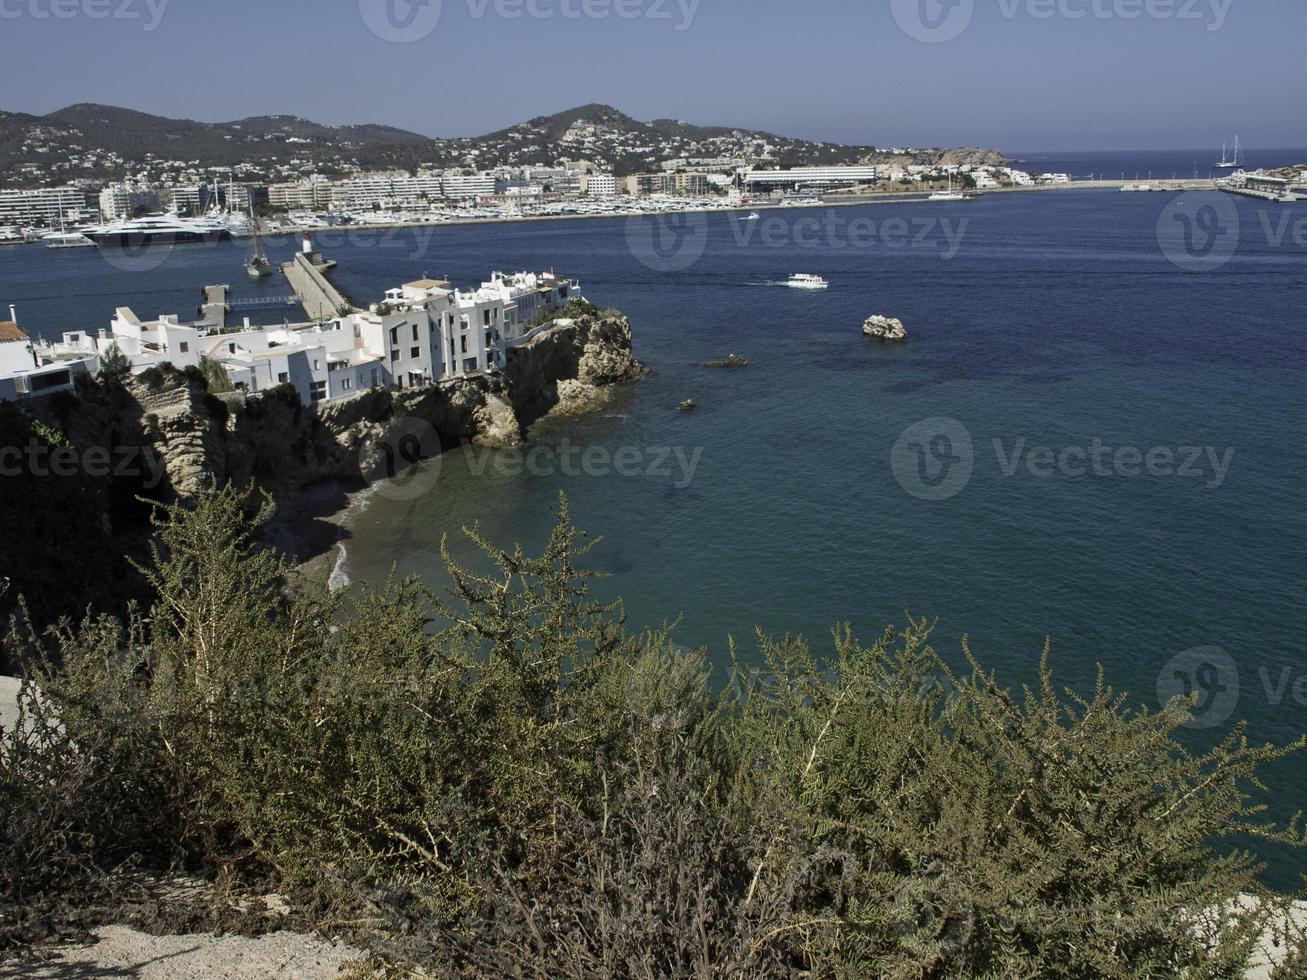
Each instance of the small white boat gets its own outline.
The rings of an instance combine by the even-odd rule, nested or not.
[[[760,220],[761,216],[757,211],[751,213],[745,217],[740,220],[744,221],[749,221]]]
[[[787,281],[787,286],[791,288],[811,290],[823,290],[828,288],[829,284],[825,279],[818,275],[808,274],[795,274]]]
[[[40,240],[45,247],[51,249],[65,249],[95,247],[95,242],[80,233],[74,232],[56,232],[42,236]]]

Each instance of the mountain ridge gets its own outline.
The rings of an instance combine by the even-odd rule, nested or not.
[[[534,118],[480,136],[434,138],[397,127],[371,123],[340,125],[326,124],[288,114],[259,115],[223,122],[177,119],[121,107],[85,101],[42,115],[0,109],[0,182],[9,186],[80,179],[113,180],[143,172],[155,177],[183,171],[237,170],[242,178],[284,180],[316,171],[332,177],[355,172],[433,168],[489,169],[497,166],[548,165],[562,159],[586,160],[622,175],[658,168],[665,159],[741,159],[770,166],[831,165],[867,162],[889,156],[877,147],[803,140],[749,128],[699,125],[668,118],[643,122],[607,104],[593,103]],[[998,161],[1000,152],[961,148],[949,152],[980,155]],[[944,151],[931,148],[915,155],[942,157]]]

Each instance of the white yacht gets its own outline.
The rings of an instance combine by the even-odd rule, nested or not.
[[[791,288],[810,290],[824,290],[828,288],[829,284],[825,279],[818,275],[808,274],[795,274],[788,280],[787,285]]]
[[[740,220],[745,221],[751,221],[760,220],[761,216],[758,212],[754,211],[749,214]]]
[[[185,218],[173,213],[130,219],[121,219],[107,224],[86,229],[85,236],[99,246],[134,247],[156,244],[179,244],[220,242],[230,240],[233,236],[227,225],[211,217]]]
[[[45,247],[51,249],[66,249],[92,247],[96,244],[86,236],[77,232],[60,231],[44,235],[40,240]]]

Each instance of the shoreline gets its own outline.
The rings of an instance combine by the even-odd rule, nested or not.
[[[264,238],[286,238],[305,234],[321,236],[339,233],[470,226],[585,220],[624,219],[635,217],[653,218],[675,214],[748,213],[756,211],[797,211],[866,205],[901,203],[964,203],[929,201],[929,195],[935,191],[893,191],[844,199],[837,197],[821,199],[814,203],[791,204],[757,203],[734,206],[712,206],[670,209],[665,211],[625,210],[602,214],[527,215],[486,218],[460,218],[437,221],[418,221],[335,225],[324,228],[297,226],[259,234]],[[974,201],[992,195],[1059,192],[1074,190],[1119,191],[1122,186],[1121,180],[1094,180],[1061,184],[968,190]],[[1151,182],[1157,193],[1216,190],[1213,180],[1201,178],[1197,180],[1157,180]],[[1150,182],[1126,180],[1125,184]]]

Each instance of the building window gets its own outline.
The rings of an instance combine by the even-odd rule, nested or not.
[[[419,347],[414,347],[411,349],[410,358],[412,359],[416,359],[420,358],[421,352]]]
[[[314,359],[313,364],[313,368],[315,371],[320,369],[320,359]]]
[[[289,376],[287,372],[282,372],[278,374],[278,382],[284,384],[289,382]]]
[[[412,340],[416,342],[418,339],[418,334],[419,328],[416,322],[412,326]]]
[[[313,382],[311,388],[311,401],[316,402],[326,399],[327,394],[327,384],[324,380],[317,382]]]
[[[398,343],[398,327],[393,327],[390,332],[390,343],[392,347],[396,346]]]
[[[180,353],[189,353],[189,342],[180,342]]]
[[[351,379],[347,377],[347,378],[342,379],[342,389],[347,391],[351,389],[352,385]]]
[[[390,352],[390,358],[392,362],[399,360],[399,352],[396,348]]]
[[[467,337],[465,334],[460,336],[461,348],[461,353],[466,354],[468,349],[467,346]]]

